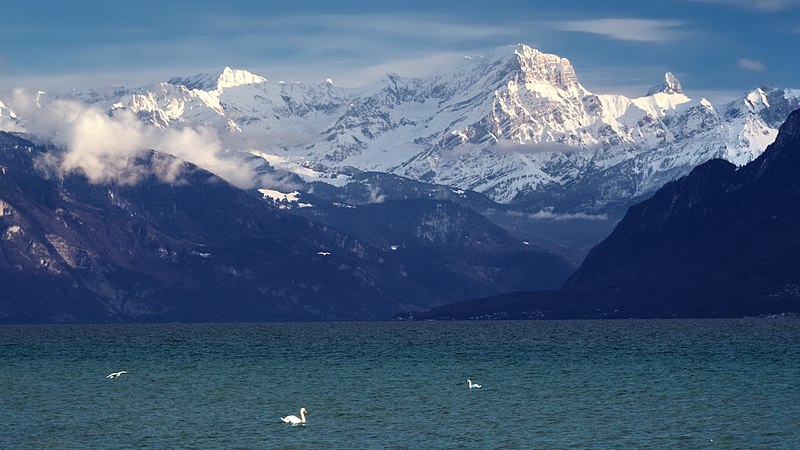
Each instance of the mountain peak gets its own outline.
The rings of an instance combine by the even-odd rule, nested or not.
[[[203,73],[188,77],[173,77],[166,82],[173,85],[180,85],[184,86],[188,89],[194,89],[206,91],[220,90],[226,88],[252,84],[265,83],[267,79],[242,69],[233,69],[226,66],[218,75],[214,75],[207,73]]]
[[[557,55],[544,53],[537,49],[528,46],[524,44],[519,44],[514,47],[514,53],[519,60],[520,68],[525,75],[526,81],[542,81],[552,83],[562,88],[566,88],[578,84],[576,75],[573,67],[567,58],[563,58]]]
[[[658,93],[675,94],[679,94],[683,93],[681,84],[675,75],[670,72],[666,72],[664,75],[664,80],[658,85],[654,86],[648,90],[647,94],[648,96],[653,95]]]
[[[223,89],[229,87],[233,87],[252,84],[257,84],[267,82],[266,78],[254,74],[248,71],[240,69],[232,69],[226,66],[217,79],[217,89]]]

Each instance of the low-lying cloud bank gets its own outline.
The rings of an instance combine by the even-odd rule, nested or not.
[[[224,155],[220,138],[214,130],[204,127],[183,127],[160,129],[145,124],[130,110],[120,109],[109,112],[74,100],[50,98],[45,94],[16,89],[7,105],[22,119],[20,125],[23,130],[43,140],[48,141],[61,150],[49,154],[39,162],[46,170],[63,175],[76,173],[83,174],[93,184],[107,183],[134,184],[151,175],[167,183],[180,183],[182,161],[187,161],[210,171],[243,189],[255,187],[257,176],[253,169],[241,158]],[[163,159],[146,166],[141,163],[143,156],[152,149],[175,156],[179,160]]]
[[[560,221],[575,220],[598,221],[605,221],[609,219],[607,214],[601,214],[595,215],[583,213],[559,213],[554,211],[553,207],[547,207],[535,213],[525,213],[517,211],[509,211],[508,214],[514,216],[524,216],[534,220],[553,220]]]

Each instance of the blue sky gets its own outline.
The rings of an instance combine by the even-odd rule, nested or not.
[[[695,0],[581,1],[463,0],[382,2],[353,0],[336,2],[298,1],[273,2],[240,0],[183,2],[140,0],[133,2],[95,1],[59,2],[31,0],[4,3],[0,22],[0,92],[20,86],[49,90],[87,87],[114,83],[137,85],[164,80],[171,76],[220,71],[225,66],[247,69],[271,79],[313,82],[331,78],[340,86],[357,86],[391,72],[406,76],[424,75],[468,56],[507,44],[521,43],[571,59],[581,82],[595,93],[616,92],[637,96],[659,81],[666,70],[676,74],[691,97],[729,98],[767,82],[783,87],[800,87],[800,0]]]

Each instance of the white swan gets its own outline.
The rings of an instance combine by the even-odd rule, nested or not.
[[[305,413],[308,411],[304,407],[300,409],[300,418],[294,415],[290,415],[286,417],[282,417],[281,420],[285,423],[294,425],[305,424],[306,420]]]
[[[111,379],[117,378],[118,377],[124,374],[126,374],[129,372],[122,370],[124,371],[115,372],[108,375],[107,376],[106,378]]]
[[[482,386],[482,385],[474,383],[472,383],[471,379],[467,379],[467,382],[469,389],[477,388],[481,388]]]

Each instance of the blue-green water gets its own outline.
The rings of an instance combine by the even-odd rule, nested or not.
[[[571,321],[364,323],[2,326],[0,332],[0,448],[638,448],[800,448],[800,320],[636,321]],[[309,409],[307,425],[295,427],[281,423],[279,417],[296,413],[303,406]],[[112,381],[104,377],[119,369],[130,373]],[[470,392],[465,382],[468,377],[484,387]]]

